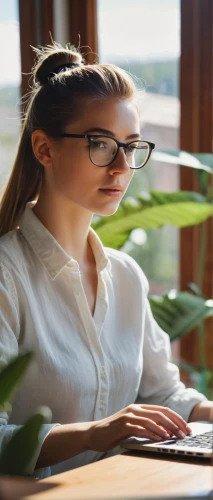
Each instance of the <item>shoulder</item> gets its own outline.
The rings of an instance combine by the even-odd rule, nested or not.
[[[112,274],[124,275],[125,278],[133,280],[141,286],[142,286],[147,295],[149,288],[149,284],[145,274],[141,268],[133,258],[125,252],[111,248],[105,247],[105,252],[111,263]]]

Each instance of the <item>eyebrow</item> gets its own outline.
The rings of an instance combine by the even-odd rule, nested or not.
[[[111,131],[103,128],[99,128],[95,127],[97,128],[91,128],[83,132],[86,134],[90,134],[95,133],[101,134],[108,135],[115,138],[115,134]],[[125,139],[131,139],[138,138],[142,137],[138,134],[131,134]]]

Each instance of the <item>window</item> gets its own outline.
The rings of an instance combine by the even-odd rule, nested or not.
[[[0,191],[4,188],[11,170],[17,145],[20,129],[20,110],[19,106],[20,96],[20,81],[21,77],[20,62],[19,39],[18,0],[8,0],[2,3],[0,13],[0,45],[2,49],[0,53],[0,65],[1,69],[0,76],[0,155],[1,159],[0,172]]]
[[[179,143],[179,67],[180,45],[180,7],[179,0],[135,0],[122,0],[122,6],[112,0],[98,0],[98,29],[99,61],[115,63],[129,72],[136,77],[137,85],[146,91],[140,100],[141,118],[141,127],[143,137],[155,143],[157,149],[179,149]],[[132,233],[131,241],[122,248],[135,258],[145,272],[149,280],[151,293],[161,293],[179,287],[179,270],[178,266],[179,242],[179,231],[170,226],[166,226],[160,230],[151,229],[146,233],[140,229]],[[144,169],[137,172],[129,188],[127,195],[135,197],[142,192],[147,192],[151,189],[170,192],[179,189],[179,167],[156,162],[151,159]]]

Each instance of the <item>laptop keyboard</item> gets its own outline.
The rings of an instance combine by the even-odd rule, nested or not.
[[[175,444],[180,444],[181,446],[190,447],[198,447],[202,448],[213,449],[213,431],[209,431],[200,435],[191,436],[187,436],[183,439],[179,440],[175,440]],[[171,445],[171,441],[167,441],[168,445],[170,443]]]

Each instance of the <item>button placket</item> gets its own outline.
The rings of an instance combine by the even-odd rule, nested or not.
[[[108,304],[108,298],[107,291],[102,274],[100,273],[98,277],[98,287],[96,304],[96,308],[93,320],[94,320],[96,327],[98,337],[100,338],[101,332],[103,327],[107,312]]]
[[[79,312],[81,316],[89,343],[91,352],[93,357],[97,372],[98,377],[97,384],[97,394],[94,415],[94,419],[103,418],[107,412],[108,402],[108,383],[104,363],[104,355],[99,338],[104,322],[106,314],[108,302],[107,301],[107,293],[105,284],[102,276],[99,274],[97,297],[96,301],[97,303],[97,311],[93,318],[90,313],[83,287],[80,272],[76,269],[72,269],[73,290],[79,308]]]
[[[104,354],[102,354],[102,363],[99,368],[99,395],[97,403],[96,411],[95,413],[97,418],[101,417],[102,419],[107,413],[108,404],[109,388],[108,379],[106,367],[104,360]]]
[[[100,347],[99,368],[99,388],[96,407],[95,412],[95,418],[103,418],[107,413],[108,403],[109,387],[104,355],[100,341],[100,338],[106,316],[107,312],[108,302],[108,297],[107,288],[105,283],[103,274],[100,272],[99,276],[98,297],[98,307],[96,311],[96,315],[95,320],[99,342]]]
[[[102,410],[104,409],[105,405],[104,395],[103,390],[104,392],[104,387],[106,379],[105,374],[105,368],[102,364],[100,372],[101,384],[101,392],[99,402],[99,409]]]
[[[99,403],[99,410],[103,411],[102,410],[104,409],[104,402],[102,398],[100,398]]]
[[[78,273],[73,273],[72,280],[73,278],[74,290],[74,294],[78,302],[80,298],[81,308],[82,306],[82,300],[83,296],[82,287],[80,279],[80,274]]]

